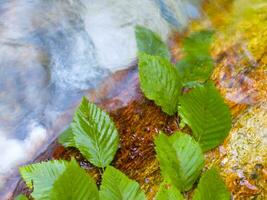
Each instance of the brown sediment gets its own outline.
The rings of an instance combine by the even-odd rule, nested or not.
[[[175,116],[173,117],[168,116],[161,111],[154,103],[145,99],[141,93],[139,93],[140,96],[139,100],[132,102],[126,107],[111,113],[116,123],[120,133],[121,143],[121,147],[116,157],[114,164],[115,166],[124,172],[130,177],[138,181],[142,185],[142,189],[146,192],[148,198],[150,199],[154,196],[161,181],[158,163],[155,157],[154,146],[154,138],[159,132],[161,130],[169,134],[178,129],[178,120]]]

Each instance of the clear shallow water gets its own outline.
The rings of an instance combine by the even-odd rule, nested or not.
[[[47,145],[55,133],[49,131],[58,116],[70,109],[81,97],[86,90],[97,87],[103,79],[118,70],[129,67],[136,57],[136,47],[134,35],[134,28],[135,24],[147,26],[161,35],[166,40],[172,29],[182,29],[190,19],[199,16],[196,3],[182,0],[134,0],[129,1],[119,0],[17,0],[0,0],[0,147],[1,151],[0,158],[0,195],[4,189],[6,181],[10,178],[10,174],[17,170],[17,166],[32,159],[35,155]]]

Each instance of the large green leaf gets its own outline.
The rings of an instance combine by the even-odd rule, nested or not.
[[[176,63],[176,67],[178,70],[182,78],[183,83],[184,87],[193,82],[204,82],[209,79],[212,73],[213,69],[213,61],[211,57],[206,55],[200,55],[196,58],[190,57],[186,57],[180,61]]]
[[[71,160],[71,162],[67,165],[66,169],[58,178],[55,182],[53,186],[53,188],[51,192],[51,196],[50,200],[98,200],[99,198],[99,194],[98,189],[95,182],[93,178],[88,175],[77,163],[75,160]]]
[[[67,130],[63,135],[59,141],[65,146],[70,146],[75,147],[93,164],[98,167],[104,168],[112,161],[118,148],[119,141],[119,137],[115,125],[111,119],[108,114],[103,111],[94,104],[89,102],[84,97],[79,107],[76,111],[74,115],[73,121],[71,125],[71,131]]]
[[[187,55],[196,57],[201,54],[202,55],[209,55],[210,47],[211,44],[213,40],[213,36],[214,32],[210,30],[203,30],[196,32],[192,33],[189,37],[185,38],[183,42],[183,49]]]
[[[163,182],[160,186],[159,190],[155,198],[155,200],[184,200],[183,196],[182,195],[179,190],[175,187],[173,185],[169,184]]]
[[[231,116],[230,111],[227,105],[225,104],[223,99],[213,83],[208,82],[203,85],[199,85],[193,89],[189,92],[180,97],[179,115],[182,117],[183,121],[189,125],[192,128],[194,137],[200,144],[203,150],[203,151],[207,151],[219,145],[225,139],[229,132],[231,128]]]
[[[145,54],[139,54],[139,76],[140,80],[141,88],[147,98],[151,100],[154,100],[157,105],[161,107],[163,111],[170,115],[171,115],[177,112],[178,100],[181,90],[181,85],[178,73],[174,66],[167,60],[163,58],[156,56],[152,56]]]
[[[212,40],[213,32],[204,30],[204,31],[195,32],[185,39],[183,43],[183,48],[185,55],[185,57],[181,60],[177,62],[176,66],[181,76],[182,76],[184,85],[186,86],[192,82],[204,82],[209,79],[213,69],[213,60],[211,56],[209,51]]]
[[[139,185],[137,182],[130,179],[128,177],[118,170],[110,166],[108,166],[105,171],[103,175],[103,178],[100,190],[100,199],[103,200],[146,200],[145,195],[143,191],[141,190]]]
[[[223,181],[218,172],[215,168],[211,168],[210,170],[206,171],[203,175],[200,180],[197,188],[195,191],[194,195],[193,200],[230,200],[230,193],[227,189]]]
[[[167,45],[161,40],[160,36],[155,33],[152,31],[144,27],[140,26],[136,26],[135,29],[135,33],[136,37],[137,45],[139,52],[142,52],[151,55],[155,55],[159,56],[164,57],[169,60],[170,58],[170,54]]]
[[[32,197],[37,200],[45,200],[49,199],[51,190],[55,181],[56,181],[59,176],[63,173],[66,168],[66,163],[67,162],[54,160],[55,161],[44,162],[33,164],[26,166],[24,166],[19,169],[22,177],[28,187],[33,189]]]
[[[157,157],[159,161],[160,165],[161,172],[165,180],[171,183],[175,186],[182,191],[187,191],[191,189],[193,184],[199,176],[202,169],[204,165],[204,157],[201,149],[199,145],[193,138],[186,134],[179,132],[177,132],[172,135],[168,137],[165,134],[161,133],[156,137],[155,141]]]

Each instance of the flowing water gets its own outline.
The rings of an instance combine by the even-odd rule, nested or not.
[[[97,87],[104,79],[116,71],[129,67],[136,58],[136,47],[134,35],[134,26],[138,24],[151,28],[166,40],[172,31],[184,28],[190,19],[199,17],[198,5],[196,1],[176,0],[50,0],[0,0],[0,151],[0,193],[4,190],[6,183],[10,178],[12,173],[16,172],[18,166],[34,158],[37,153],[44,149],[51,139],[55,137],[57,133],[49,131],[58,117],[73,106],[87,90]]]

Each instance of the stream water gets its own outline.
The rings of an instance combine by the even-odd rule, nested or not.
[[[166,40],[173,29],[183,29],[191,18],[195,18],[200,15],[196,1],[173,0],[42,0],[0,0],[0,151],[0,197],[5,189],[6,182],[12,178],[11,174],[16,172],[18,166],[34,158],[37,153],[44,149],[51,139],[55,137],[57,133],[49,131],[57,117],[64,113],[74,105],[88,89],[97,87],[104,79],[116,71],[129,67],[136,58],[136,47],[134,35],[134,26],[138,24],[151,28]]]

